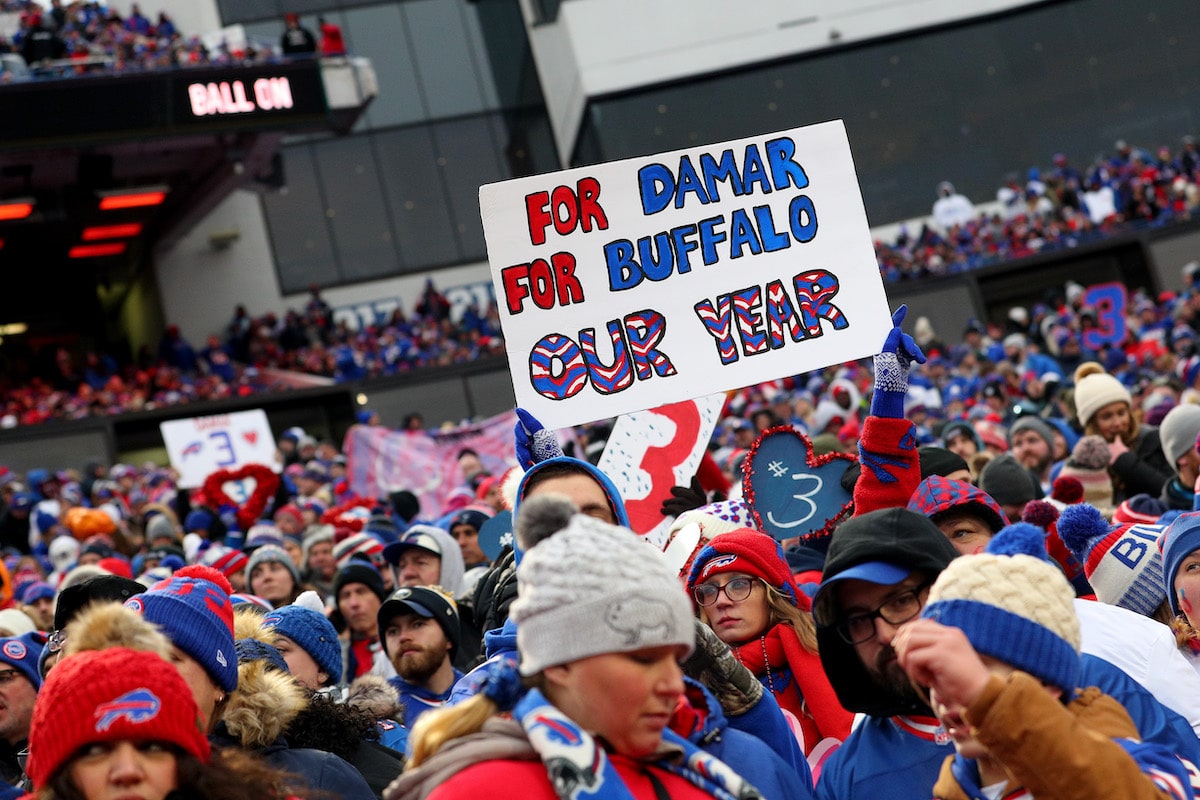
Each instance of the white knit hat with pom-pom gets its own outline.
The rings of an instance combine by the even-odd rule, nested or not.
[[[1085,426],[1100,409],[1113,402],[1123,402],[1132,405],[1132,398],[1128,389],[1115,378],[1105,373],[1102,366],[1095,362],[1085,362],[1077,368],[1074,375],[1075,379],[1074,401],[1080,426]]]

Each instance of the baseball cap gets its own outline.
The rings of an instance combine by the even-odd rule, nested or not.
[[[431,552],[440,558],[443,554],[441,545],[435,535],[429,532],[429,526],[416,525],[399,535],[398,540],[386,546],[383,551],[384,558],[388,563],[397,564],[401,554],[406,550],[413,548],[419,548]]]

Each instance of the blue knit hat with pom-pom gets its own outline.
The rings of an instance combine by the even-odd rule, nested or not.
[[[273,628],[279,634],[286,637],[311,656],[321,671],[329,676],[328,683],[332,685],[340,683],[342,674],[342,652],[336,629],[323,613],[301,604],[302,598],[295,603],[267,612],[263,620],[265,626]],[[307,595],[316,595],[312,592],[305,592],[301,598]]]
[[[944,570],[932,586],[922,616],[962,630],[977,652],[999,660],[1044,682],[1062,688],[1068,695],[1075,690],[1079,677],[1080,625],[1073,606],[1075,593],[1058,567],[1048,558],[1042,529],[1028,523],[1015,523],[1000,530],[989,543],[984,553],[959,557]]]

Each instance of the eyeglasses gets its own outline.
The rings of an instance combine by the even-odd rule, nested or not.
[[[66,640],[66,631],[64,629],[51,632],[47,640],[46,645],[48,653],[52,654],[57,653],[61,650]]]
[[[856,614],[845,618],[837,627],[838,633],[845,642],[854,645],[868,641],[876,635],[875,618],[881,618],[892,625],[899,625],[912,619],[920,613],[924,603],[920,595],[930,585],[926,583],[892,596],[876,609],[868,613]]]
[[[732,579],[723,585],[705,583],[695,586],[692,591],[695,601],[701,606],[707,607],[716,603],[722,591],[731,602],[741,602],[749,597],[755,585],[755,579],[742,577]]]

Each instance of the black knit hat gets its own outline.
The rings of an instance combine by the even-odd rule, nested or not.
[[[382,576],[372,565],[361,561],[353,560],[336,572],[333,583],[333,595],[336,600],[342,588],[348,584],[357,583],[365,584],[381,601],[385,599],[385,591]]]

